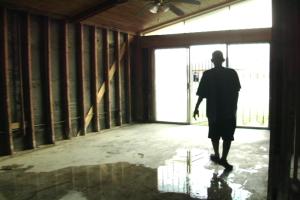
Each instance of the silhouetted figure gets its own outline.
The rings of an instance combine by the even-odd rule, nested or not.
[[[238,76],[235,70],[223,67],[222,64],[224,61],[223,55],[221,51],[216,51],[212,53],[212,58],[211,60],[215,67],[211,69],[204,72],[199,84],[197,92],[198,98],[193,115],[195,119],[199,114],[198,108],[203,98],[206,98],[207,102],[206,109],[206,114],[208,119],[209,125],[209,132],[208,137],[211,139],[214,151],[214,154],[209,157],[212,161],[225,167],[225,169],[229,171],[234,167],[227,162],[227,157],[231,144],[234,139],[233,135],[235,131],[236,125],[236,115],[238,96],[239,91],[241,87]],[[221,137],[223,140],[223,147],[222,156],[220,159],[219,148],[219,141]]]

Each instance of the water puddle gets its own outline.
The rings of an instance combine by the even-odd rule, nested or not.
[[[26,171],[33,166],[6,166],[0,170],[0,200],[97,200],[101,199],[110,200],[175,200],[198,199],[221,200],[242,200],[251,199],[253,192],[246,189],[247,180],[239,180],[235,178],[240,175],[234,172],[230,173],[224,171],[222,167],[215,165],[208,160],[208,151],[196,149],[189,150],[181,149],[177,151],[175,156],[156,169],[149,168],[141,165],[137,165],[123,162],[88,166],[70,167],[50,172],[44,172],[38,173]]]

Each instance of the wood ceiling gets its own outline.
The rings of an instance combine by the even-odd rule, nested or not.
[[[147,9],[147,4],[150,0],[0,0],[0,5],[15,9],[28,11],[32,13],[46,15],[75,22],[82,22],[88,24],[96,25],[133,33],[139,33],[147,31],[191,17],[213,9],[237,2],[238,0],[199,0],[202,4],[196,5],[176,2],[172,3],[184,11],[185,15],[179,17],[170,11],[162,13],[154,14],[150,13]]]

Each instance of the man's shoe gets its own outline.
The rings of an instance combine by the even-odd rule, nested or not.
[[[226,161],[228,160],[220,159],[219,162],[219,164],[223,166],[224,167],[226,171],[232,171],[233,170],[233,166]]]

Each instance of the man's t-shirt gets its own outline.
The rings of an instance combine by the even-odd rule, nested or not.
[[[241,87],[238,76],[235,70],[228,68],[221,67],[219,68],[213,68],[204,72],[202,77],[196,94],[201,97],[207,99],[207,103],[206,112],[208,119],[212,120],[221,119],[225,119],[235,117],[237,108],[238,93]]]

